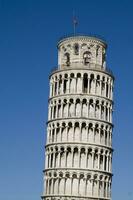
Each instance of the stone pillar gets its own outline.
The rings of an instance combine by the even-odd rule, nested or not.
[[[53,81],[53,96],[55,96],[55,81]]]
[[[105,166],[105,152],[103,155],[103,168],[102,166],[104,172]]]
[[[58,118],[58,102],[56,102],[56,111],[55,118]]]
[[[87,92],[89,95],[90,91],[90,78],[88,78],[88,88]]]
[[[53,151],[53,161],[52,166],[53,164],[52,168],[56,167],[55,166],[55,151]]]
[[[48,167],[48,153],[46,151],[45,156],[45,169],[49,168]]]
[[[99,95],[102,96],[102,80],[100,80],[100,87],[99,85],[100,90]]]
[[[100,154],[101,154],[99,150],[98,155],[98,169],[100,169]]]
[[[59,92],[59,80],[57,78],[57,88],[56,93],[58,96]]]
[[[68,88],[67,89],[67,93],[70,93],[70,77],[68,77],[68,85],[67,83]]]
[[[64,151],[65,157],[65,165],[67,168],[67,151],[66,147]]]
[[[105,86],[104,95],[106,98],[107,87],[107,83],[105,79]]]
[[[107,158],[106,163],[107,161],[106,167],[106,171],[109,171],[109,158],[107,153]]]
[[[64,94],[64,78],[62,78],[62,83],[61,94]]]
[[[92,168],[94,168],[94,156],[95,152],[92,148]]]

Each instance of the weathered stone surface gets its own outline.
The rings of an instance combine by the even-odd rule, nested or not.
[[[58,61],[59,65],[58,69],[51,74],[50,79],[50,86],[49,109],[47,131],[47,137],[45,163],[44,178],[44,192],[42,196],[42,200],[79,200],[95,200],[111,199],[112,167],[112,131],[113,127],[112,122],[113,98],[113,85],[114,79],[112,75],[106,68],[106,49],[107,45],[102,41],[96,38],[83,36],[78,36],[67,38],[58,43]]]

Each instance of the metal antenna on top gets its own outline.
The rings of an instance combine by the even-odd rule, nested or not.
[[[75,14],[75,11],[73,11],[73,25],[74,37],[76,34],[76,27],[78,24],[77,18]]]

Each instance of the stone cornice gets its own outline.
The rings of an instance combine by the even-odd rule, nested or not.
[[[88,98],[93,98],[93,97],[97,99],[103,99],[110,102],[110,103],[114,104],[114,101],[106,97],[94,94],[80,93],[82,94],[75,93],[71,94],[73,93],[69,94],[61,94],[56,96],[50,97],[52,98],[49,98],[48,102],[55,99],[55,100],[58,99],[63,98],[61,97],[66,98],[64,97],[69,98],[67,97],[73,98],[71,97],[76,98],[81,98],[81,97],[85,98],[90,97]]]
[[[102,123],[102,122],[112,126],[113,127],[115,126],[111,123],[100,119],[92,118],[78,117],[68,117],[66,118],[60,118],[54,119],[47,121],[46,125],[47,124],[49,124],[50,122],[54,122],[58,121],[56,122],[60,121],[64,121],[69,120],[69,121],[73,120],[77,122],[83,120],[81,121],[87,120],[85,121],[90,121],[90,122],[94,121]]]
[[[96,169],[92,169],[78,168],[73,168],[65,167],[67,168],[64,167],[62,168],[53,168],[55,169],[51,168],[50,168],[43,170],[43,172],[47,172],[51,171],[55,172],[53,171],[60,172],[66,172],[64,173],[70,172],[79,174],[82,173],[92,173],[93,175],[98,174],[99,176],[102,175],[106,175],[104,176],[108,175],[111,176],[109,175],[113,176],[113,173],[101,170]]]
[[[44,148],[56,146],[60,145],[61,148],[62,145],[66,145],[63,147],[68,147],[72,145],[73,148],[79,147],[82,148],[84,147],[85,148],[95,147],[96,149],[98,147],[105,148],[105,150],[111,150],[113,153],[114,149],[111,147],[99,144],[91,143],[76,142],[78,141],[74,142],[64,142],[50,143],[44,146],[46,147]]]
[[[64,195],[66,194],[62,195],[58,194],[59,195],[55,195],[51,194],[53,195],[47,195],[41,196],[42,200],[46,200],[44,199],[49,200],[53,200],[54,197],[54,200],[59,200],[59,198],[63,198],[61,197],[65,198],[64,197],[69,199],[67,200],[70,200],[74,198],[74,200],[79,200],[79,199],[83,200],[84,199],[89,200],[87,199],[92,200],[110,200],[110,198],[103,197],[99,197],[89,196],[90,197],[86,196],[88,197],[84,196],[77,196],[79,197],[72,195]],[[48,198],[48,199],[45,198],[49,197]],[[57,196],[57,199],[56,198]],[[49,199],[50,198],[52,199]]]
[[[104,47],[105,48],[107,48],[107,46],[106,42],[101,39],[97,38],[98,37],[84,36],[82,35],[80,36],[66,37],[59,41],[57,45],[58,49],[61,45],[67,44],[73,42],[84,42],[95,43]]]

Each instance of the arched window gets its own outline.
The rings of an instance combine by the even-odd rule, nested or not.
[[[65,94],[66,92],[66,91],[68,88],[67,84],[68,82],[68,76],[69,75],[65,74],[64,84],[64,88],[63,89]]]
[[[86,53],[85,51],[83,55],[84,63],[85,65],[89,64],[91,59],[91,52],[90,51],[86,51]]]
[[[75,55],[78,55],[79,53],[79,44],[75,43],[77,44],[74,44],[74,51]]]
[[[65,62],[66,65],[69,66],[70,66],[70,54],[68,52],[64,54]]]
[[[100,96],[100,75],[97,75],[96,82],[96,94],[99,94]]]
[[[95,93],[95,85],[94,78],[94,74],[91,74],[90,77],[90,82],[89,86],[90,84],[89,91],[91,93]]]
[[[88,92],[88,75],[86,74],[84,74],[83,79],[83,92],[86,93]]]
[[[77,99],[76,102],[76,117],[81,117],[81,106],[80,99]]]
[[[80,133],[81,135],[80,131],[79,124],[77,121],[75,124],[74,136],[74,140],[77,141],[81,140],[80,139]]]

